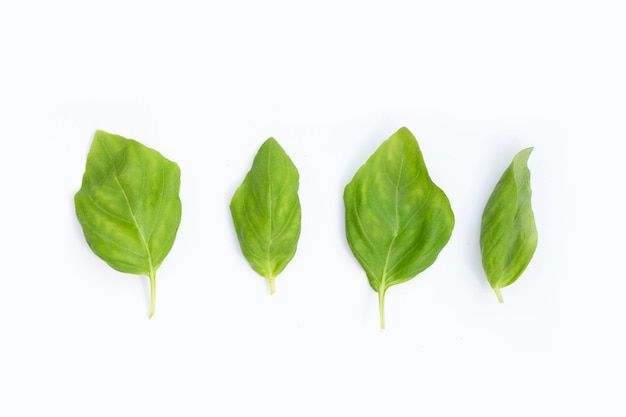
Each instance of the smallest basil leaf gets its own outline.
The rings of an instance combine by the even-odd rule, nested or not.
[[[241,250],[251,266],[257,273],[269,280],[270,294],[275,292],[275,279],[289,263],[295,254],[301,227],[301,208],[298,195],[299,181],[299,173],[290,158],[274,138],[270,138],[263,143],[254,159],[252,167],[231,199],[230,208]]]
[[[516,281],[526,268],[534,253],[537,245],[538,237],[534,216],[531,204],[530,172],[527,163],[533,148],[527,148],[517,154],[498,182],[488,201],[483,213],[482,219],[480,241],[483,267],[489,282],[501,304],[503,300],[500,290]]]

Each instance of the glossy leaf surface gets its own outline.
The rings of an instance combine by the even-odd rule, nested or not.
[[[500,302],[503,302],[500,290],[516,281],[526,268],[534,253],[537,245],[538,237],[531,201],[530,173],[527,163],[533,148],[527,148],[517,154],[498,182],[487,203],[482,216],[480,243],[483,267],[489,282]]]
[[[416,139],[408,129],[403,127],[382,144],[357,172],[344,191],[345,216],[347,239],[353,253],[365,271],[371,287],[378,292],[381,328],[384,328],[384,295],[389,287],[411,279],[431,265],[450,238],[454,225],[454,215],[447,197],[441,189],[434,184],[429,175],[420,149]]]
[[[87,163],[80,190],[75,194],[75,209],[86,239],[93,252],[115,269],[122,272],[149,276],[150,283],[150,317],[154,314],[156,290],[156,272],[173,245],[181,217],[181,202],[179,197],[180,179],[180,170],[177,164],[165,158],[159,153],[133,140],[101,131],[96,131],[87,159]]]
[[[280,274],[295,254],[301,228],[301,208],[298,195],[299,181],[299,174],[293,162],[274,138],[269,138],[260,148],[254,159],[252,167],[231,200],[230,208],[234,224],[242,252],[254,270],[269,280],[271,294],[275,293],[275,277]]]

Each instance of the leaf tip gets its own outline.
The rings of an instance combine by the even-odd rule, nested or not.
[[[534,147],[529,147],[522,150],[516,155],[516,159],[518,159],[526,164],[531,154],[534,149]]]
[[[265,140],[261,147],[262,148],[267,146],[278,147],[282,149],[282,148],[278,142],[274,137],[269,137],[269,138]]]

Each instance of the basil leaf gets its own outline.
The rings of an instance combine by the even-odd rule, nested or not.
[[[501,304],[503,300],[500,290],[516,281],[528,265],[536,249],[538,237],[534,216],[531,205],[530,173],[527,163],[533,148],[527,148],[517,154],[496,185],[483,212],[481,228],[480,243],[483,267],[489,282]]]
[[[283,270],[295,254],[301,228],[301,208],[298,195],[299,181],[299,174],[293,162],[274,138],[270,138],[263,143],[254,159],[252,167],[232,197],[230,208],[237,235],[243,254],[255,271],[269,280],[271,295],[275,292],[275,279]]]
[[[156,272],[173,245],[181,217],[181,202],[179,197],[180,179],[180,170],[177,164],[168,160],[155,150],[148,148],[136,141],[98,130],[95,134],[88,156],[81,187],[75,196],[75,209],[86,239],[93,252],[115,269],[122,272],[149,276],[150,285],[150,318],[155,313]]]
[[[430,179],[417,140],[407,128],[403,127],[382,144],[357,172],[344,191],[345,215],[347,239],[353,253],[365,271],[371,287],[378,292],[381,330],[385,327],[384,314],[384,298],[386,290],[391,286],[411,279],[431,265],[450,238],[454,225],[454,215],[447,197]]]

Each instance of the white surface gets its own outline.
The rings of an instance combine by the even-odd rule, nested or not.
[[[0,6],[0,180],[2,187],[0,298],[0,416],[62,415],[67,416],[305,416],[340,415],[433,416],[624,415],[625,329],[623,142],[626,136],[625,13],[619,1],[340,2],[144,2],[3,2]],[[342,191],[346,183],[377,146],[403,124],[417,136],[433,180],[450,196],[457,222],[450,242],[430,270],[387,292],[387,330],[379,332],[376,297],[344,239]],[[159,271],[156,315],[148,321],[148,279],[116,273],[89,251],[73,212],[73,194],[78,190],[92,136],[97,128],[140,140],[181,165],[183,218],[175,245]],[[266,282],[249,268],[238,248],[228,209],[230,197],[245,175],[261,142],[274,135],[300,170],[303,223],[298,253],[277,281],[277,293],[270,298]],[[530,163],[540,246],[521,280],[502,291],[506,303],[499,306],[481,271],[478,243],[480,216],[488,195],[516,151],[534,145]]]

